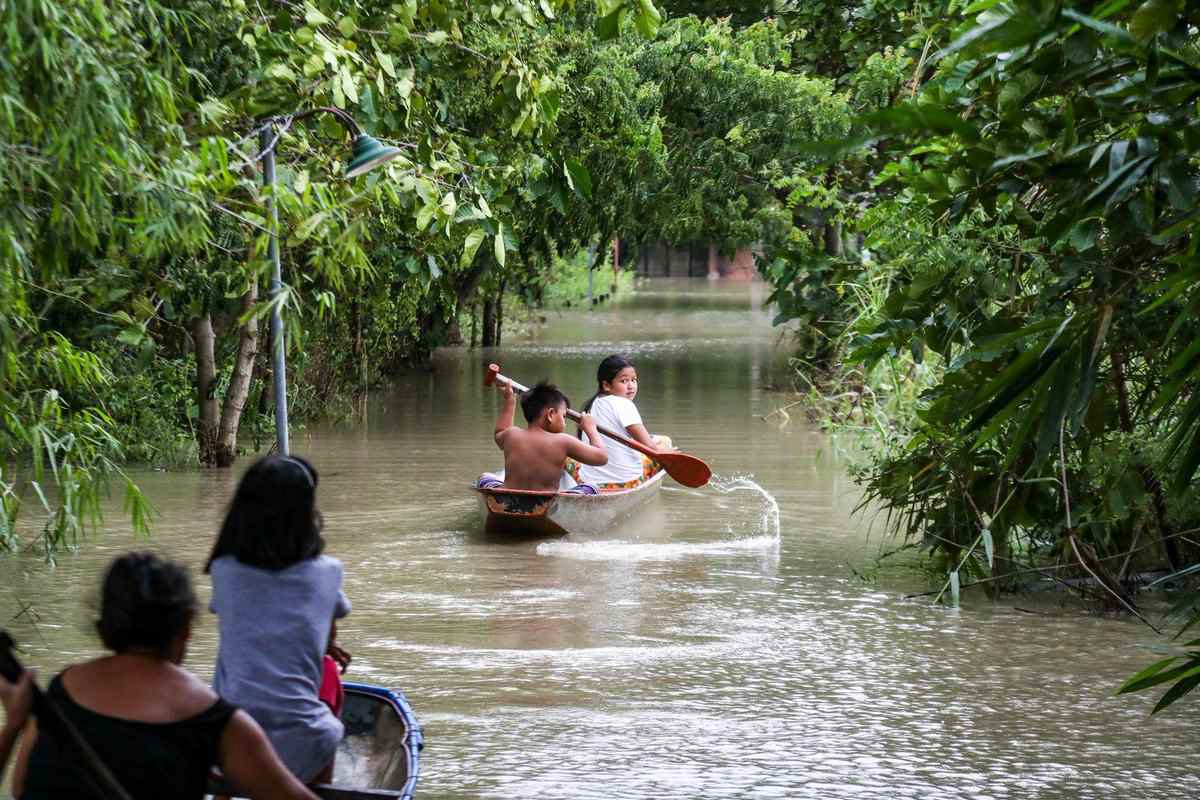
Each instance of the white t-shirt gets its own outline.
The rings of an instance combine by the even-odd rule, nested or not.
[[[595,484],[610,483],[623,483],[641,478],[643,473],[642,456],[636,451],[601,435],[608,457],[608,463],[604,466],[581,465],[582,482]],[[624,397],[612,395],[602,395],[596,399],[590,412],[599,426],[603,426],[623,435],[628,435],[628,426],[643,423],[634,402]]]

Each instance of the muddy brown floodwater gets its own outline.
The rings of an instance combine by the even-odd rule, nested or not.
[[[555,315],[532,336],[514,338],[497,352],[442,351],[432,373],[407,377],[373,396],[365,425],[293,432],[293,448],[319,467],[329,553],[344,560],[354,612],[339,628],[342,643],[355,655],[350,678],[404,689],[424,727],[426,742],[417,796],[425,798],[1031,798],[1162,798],[1200,795],[1193,700],[1150,720],[1151,697],[1113,697],[1113,688],[1151,658],[1140,646],[1155,637],[1128,620],[1092,618],[1051,602],[1040,616],[977,598],[959,612],[903,598],[904,585],[865,585],[848,568],[868,561],[885,542],[852,512],[858,497],[825,437],[796,420],[782,430],[757,418],[784,401],[764,387],[789,384],[788,369],[759,284],[666,280],[649,282],[613,307]],[[499,462],[490,438],[499,397],[481,386],[482,363],[495,359],[518,381],[552,378],[580,405],[592,392],[596,363],[616,351],[635,361],[641,382],[637,403],[651,431],[670,433],[681,447],[708,460],[718,476],[711,487],[693,491],[669,484],[653,504],[614,530],[593,538],[509,544],[482,538],[470,481]],[[0,556],[0,613],[44,678],[66,663],[97,653],[88,607],[104,563],[134,543],[115,503],[104,532],[50,569],[35,555]],[[136,472],[160,516],[149,544],[199,570],[245,458],[234,471]],[[187,664],[201,675],[211,675],[217,626],[203,614]]]

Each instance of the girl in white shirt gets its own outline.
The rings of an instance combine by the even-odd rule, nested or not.
[[[598,392],[583,406],[583,411],[592,414],[597,424],[628,435],[632,439],[657,450],[670,449],[670,441],[667,437],[651,435],[647,430],[633,401],[638,391],[638,378],[633,364],[620,355],[611,355],[602,361],[597,371]],[[594,485],[600,490],[632,487],[655,474],[660,468],[655,462],[632,449],[616,442],[610,441],[606,443],[608,463],[603,466],[578,465],[577,481]]]

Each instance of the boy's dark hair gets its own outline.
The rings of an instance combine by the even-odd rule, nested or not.
[[[148,552],[131,552],[115,559],[108,568],[101,588],[100,615],[95,626],[105,647],[116,653],[122,653],[133,647],[149,648],[164,657],[170,645],[195,615],[197,601],[186,568]]]
[[[555,386],[545,381],[541,381],[524,394],[521,399],[522,410],[527,423],[532,423],[539,418],[545,409],[562,405],[570,406],[569,398]]]
[[[321,534],[323,522],[315,504],[315,492],[318,482],[317,470],[306,460],[295,456],[268,456],[253,464],[242,477],[203,572],[208,573],[214,560],[225,555],[231,555],[243,564],[269,570],[276,571],[321,554],[325,544]]]

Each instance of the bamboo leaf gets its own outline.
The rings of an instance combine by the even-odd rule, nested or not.
[[[1062,16],[1072,20],[1100,33],[1113,38],[1120,42],[1127,43],[1132,41],[1128,32],[1114,25],[1078,12],[1073,9],[1063,9]]]
[[[1094,190],[1085,198],[1085,203],[1089,203],[1108,192],[1112,187],[1127,176],[1145,162],[1150,159],[1143,157],[1125,163],[1118,169],[1109,173],[1108,177]]]
[[[1189,667],[1185,664],[1168,670],[1171,665],[1180,660],[1181,656],[1174,656],[1153,663],[1129,678],[1117,689],[1117,694],[1122,694],[1140,691],[1166,681],[1171,680],[1187,671]]]
[[[1190,692],[1200,683],[1200,666],[1194,668],[1177,682],[1160,698],[1151,713],[1156,714],[1165,709]]]

